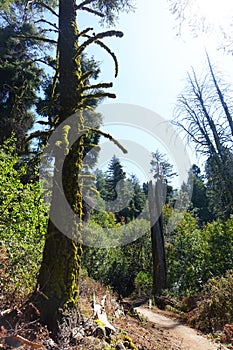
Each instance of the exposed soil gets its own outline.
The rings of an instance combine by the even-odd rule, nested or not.
[[[125,305],[117,302],[112,292],[102,285],[90,279],[86,278],[84,283],[80,283],[80,307],[82,316],[85,320],[89,320],[93,324],[93,311],[92,304],[94,290],[96,299],[99,303],[105,294],[106,298],[105,308],[109,322],[116,328],[116,332],[111,333],[110,337],[100,338],[93,336],[93,333],[83,335],[78,339],[71,343],[67,343],[66,335],[64,332],[61,338],[59,344],[55,344],[52,340],[48,331],[37,322],[29,323],[24,322],[24,314],[18,309],[17,304],[13,306],[16,314],[16,322],[9,327],[0,327],[0,349],[16,349],[14,348],[28,349],[39,348],[44,350],[49,349],[64,350],[96,350],[115,349],[118,343],[124,344],[125,349],[152,350],[208,350],[227,349],[223,345],[219,345],[212,342],[202,335],[198,334],[195,330],[183,325],[180,321],[167,317],[166,312],[156,311],[156,309],[149,309],[146,305],[137,307],[135,313],[130,303],[126,302]],[[2,299],[0,307],[0,316],[10,306],[6,299]],[[116,310],[122,311],[122,305],[124,306],[124,313],[117,315]],[[26,344],[25,341],[21,342],[20,337],[22,337],[31,343]],[[0,321],[4,319],[4,317],[0,317]],[[130,308],[127,310],[127,303]]]
[[[141,306],[137,308],[138,313],[146,317],[149,321],[153,322],[160,331],[163,330],[170,339],[176,340],[180,345],[180,349],[191,350],[208,350],[227,349],[223,345],[214,343],[202,335],[197,333],[197,331],[187,326],[181,324],[180,321],[169,318],[153,311],[145,307]]]

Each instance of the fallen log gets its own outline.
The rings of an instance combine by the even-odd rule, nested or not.
[[[98,302],[97,304],[95,293],[93,293],[93,303],[94,319],[96,319],[100,321],[105,327],[114,332],[116,331],[115,327],[108,321],[107,314],[105,309],[106,295],[104,296],[103,297],[99,305]]]

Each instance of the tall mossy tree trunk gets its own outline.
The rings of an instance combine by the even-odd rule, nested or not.
[[[82,73],[81,57],[85,48],[94,43],[106,50],[113,58],[115,65],[115,76],[117,76],[118,68],[116,56],[101,40],[106,37],[123,37],[123,32],[112,30],[96,34],[88,34],[92,28],[87,28],[79,34],[76,22],[76,10],[85,10],[101,17],[106,16],[108,21],[113,22],[113,11],[121,10],[128,6],[128,1],[111,2],[105,1],[86,0],[77,6],[75,0],[59,0],[59,34],[57,50],[58,54],[58,70],[60,97],[60,110],[54,134],[60,128],[62,132],[58,131],[59,136],[55,143],[55,159],[53,181],[53,189],[50,213],[50,218],[58,217],[60,222],[65,223],[65,231],[54,224],[54,220],[49,219],[42,261],[37,280],[36,290],[31,299],[35,308],[39,311],[42,324],[46,324],[55,338],[58,333],[60,323],[69,310],[77,307],[78,301],[78,287],[79,273],[82,251],[82,242],[81,238],[83,213],[82,206],[82,168],[84,141],[89,132],[97,133],[108,138],[125,152],[127,151],[110,135],[98,130],[88,127],[84,123],[82,109],[88,101],[94,98],[99,99],[105,97],[115,98],[114,94],[100,90],[112,87],[112,83],[103,83],[91,85],[88,79],[92,76],[93,72]],[[61,199],[63,192],[72,214],[67,220],[67,214],[63,207]],[[87,4],[98,4],[101,11],[92,10],[86,7]],[[78,40],[80,35],[87,40],[79,44]],[[72,115],[72,123],[69,125],[69,119]],[[76,119],[74,124],[73,119],[74,114]],[[60,181],[62,171],[62,185]],[[93,91],[88,94],[88,90]],[[73,139],[78,140],[73,143]]]
[[[69,127],[64,127],[63,139],[60,140],[60,145],[63,145],[63,150],[66,154],[66,158],[64,162],[62,173],[63,183],[63,189],[67,200],[71,208],[78,218],[80,218],[80,223],[74,222],[71,226],[71,231],[68,237],[55,226],[51,220],[49,220],[42,262],[38,277],[37,294],[37,299],[36,304],[39,310],[42,324],[46,324],[50,330],[56,334],[58,330],[58,324],[61,320],[64,312],[72,308],[77,306],[78,298],[78,283],[80,263],[82,251],[81,242],[82,195],[82,186],[78,175],[82,167],[82,161],[83,141],[79,139],[69,148]],[[59,37],[58,41],[59,67],[60,100],[61,108],[59,118],[59,124],[65,121],[78,110],[82,98],[79,91],[82,84],[80,80],[81,74],[81,66],[80,57],[77,57],[78,41],[78,32],[76,21],[75,0],[59,0]],[[55,210],[59,216],[64,216],[63,209],[57,200],[57,195],[56,191],[59,191],[56,185],[59,168],[58,164],[60,161],[58,152],[55,158],[53,193],[52,197],[51,210]],[[77,134],[83,129],[84,124],[81,112],[77,113],[77,123],[78,127]]]

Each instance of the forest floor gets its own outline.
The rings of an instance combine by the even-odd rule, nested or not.
[[[111,350],[119,349],[150,350],[207,350],[228,349],[224,346],[213,342],[176,319],[174,314],[162,311],[156,308],[149,309],[146,304],[137,307],[135,312],[129,302],[123,303],[124,313],[120,303],[112,291],[88,278],[80,284],[80,299],[79,303],[82,316],[87,324],[89,321],[93,328],[94,321],[93,308],[93,290],[95,294],[96,302],[100,304],[103,296],[106,296],[105,301],[105,308],[108,320],[116,330],[108,336],[103,337],[93,336],[93,334],[79,333],[82,335],[71,343],[67,343],[67,334],[63,334],[58,343],[53,342],[48,331],[38,323],[28,324],[24,323],[19,317],[15,326],[12,325],[11,329],[0,328],[0,349],[40,349],[45,350],[49,349],[64,350]],[[9,306],[9,302],[4,305],[3,298],[0,307],[0,317]],[[20,305],[16,304],[13,309],[20,310]]]
[[[179,320],[169,318],[161,314],[161,310],[159,313],[155,310],[151,310],[143,306],[136,308],[136,309],[140,315],[142,315],[155,324],[157,329],[162,330],[166,333],[167,337],[168,337],[178,344],[179,344],[181,349],[190,350],[207,350],[228,349],[221,344],[217,344],[213,342],[203,335],[199,333],[195,330],[187,326],[182,324]]]

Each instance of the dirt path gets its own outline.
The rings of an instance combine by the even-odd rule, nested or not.
[[[178,321],[170,319],[151,310],[147,308],[141,306],[136,308],[136,310],[150,321],[155,323],[158,327],[165,330],[169,332],[170,336],[176,338],[180,340],[180,344],[184,350],[216,350],[223,349],[221,350],[228,349],[221,345],[215,344],[203,336],[198,334],[194,329],[188,327],[183,325]]]

